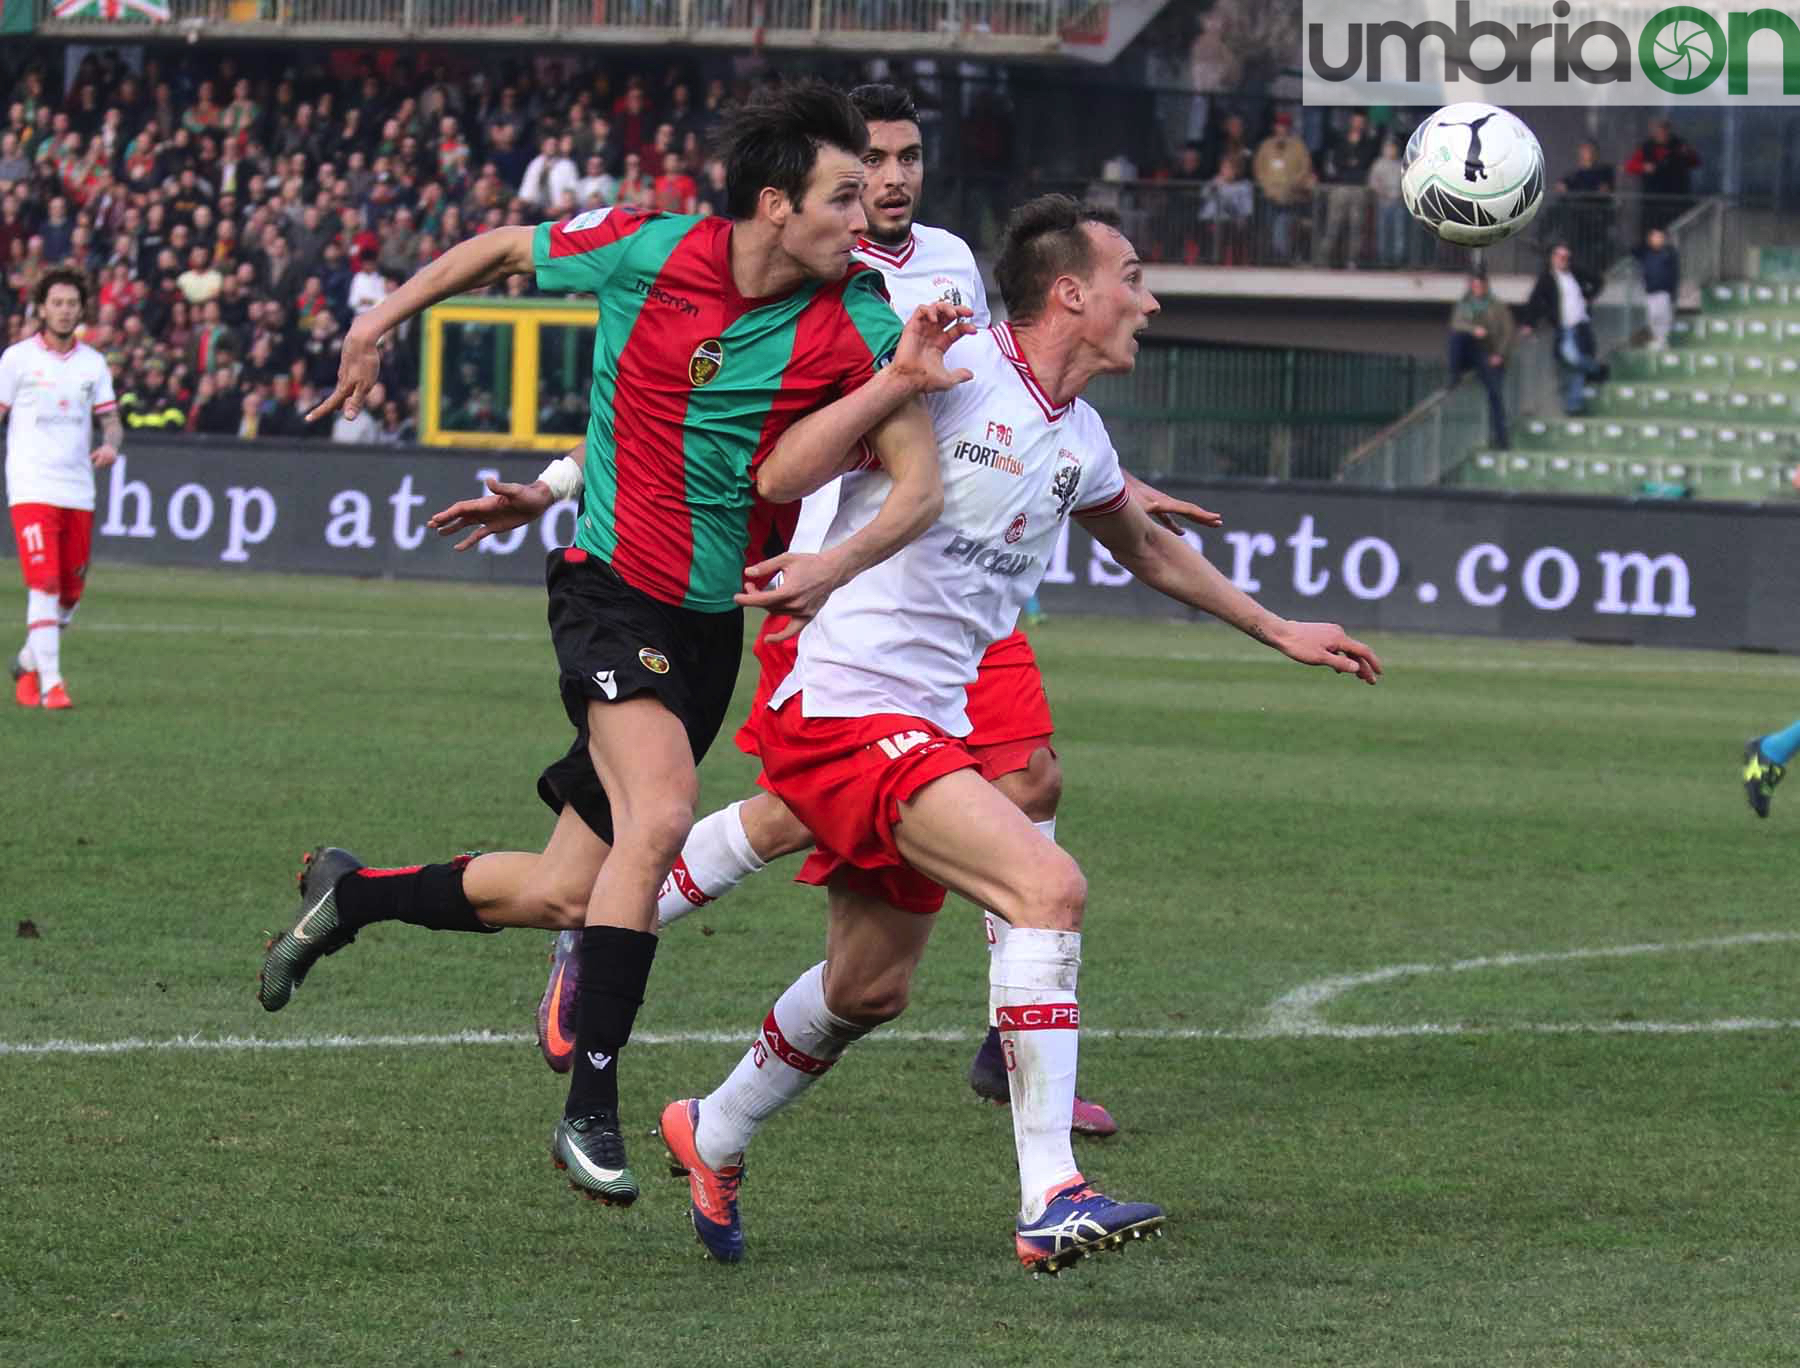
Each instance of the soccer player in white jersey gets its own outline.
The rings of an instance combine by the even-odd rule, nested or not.
[[[870,128],[862,206],[869,223],[856,255],[882,272],[893,307],[905,319],[920,305],[941,300],[971,309],[971,323],[984,328],[991,323],[985,285],[969,245],[951,232],[915,222],[923,181],[923,149],[916,108],[909,93],[893,85],[864,85],[849,94]],[[1039,667],[1024,632],[1014,630],[989,648],[967,699],[972,729],[967,744],[981,762],[982,772],[1052,840],[1063,777],[1052,742],[1053,723]],[[723,896],[771,861],[810,848],[814,838],[775,795],[762,791],[698,822],[659,897],[659,923],[662,927]],[[538,1040],[546,1062],[559,1073],[571,1067],[577,969],[575,932],[559,934],[537,1016]],[[774,615],[765,621],[754,647],[761,670],[752,716],[793,668],[793,620]],[[794,553],[816,552],[838,506],[836,482],[806,498],[788,545]],[[967,1074],[977,1095],[1004,1104],[1009,1097],[999,1033],[991,1024]],[[1118,1126],[1104,1106],[1077,1095],[1070,1128],[1087,1135],[1113,1135]],[[1133,491],[1152,511],[1167,510],[1216,524],[1217,516],[1136,483]],[[437,515],[432,524],[457,532],[482,519],[478,511],[493,500],[468,500]],[[580,462],[564,460],[544,473],[566,493],[579,486]],[[1005,923],[988,912],[985,935],[991,953],[1005,935]],[[741,749],[757,755],[756,728],[746,725],[735,738]],[[548,484],[538,500],[547,504]]]
[[[10,666],[18,705],[64,711],[73,705],[60,667],[60,641],[82,596],[89,560],[96,493],[94,472],[115,462],[123,435],[110,371],[102,355],[75,338],[91,288],[83,272],[55,267],[40,278],[32,295],[40,330],[0,353],[0,418],[7,426],[5,469],[8,503],[27,593],[25,645]],[[102,444],[91,445],[95,420],[102,426]]]
[[[1115,212],[1050,194],[1014,213],[997,270],[1011,322],[956,342],[945,361],[975,378],[930,399],[946,497],[939,520],[906,549],[837,590],[800,632],[796,666],[755,720],[765,781],[818,840],[799,878],[829,889],[828,955],[780,995],[734,1072],[707,1097],[669,1103],[660,1127],[673,1159],[688,1170],[696,1234],[713,1257],[730,1262],[744,1254],[737,1198],[745,1149],[760,1127],[820,1079],[854,1041],[899,1014],[947,888],[1001,915],[1010,927],[990,963],[990,1002],[1007,1061],[1021,1194],[1014,1248],[1024,1268],[1047,1272],[1161,1226],[1159,1206],[1114,1201],[1091,1186],[1075,1164],[1069,1138],[1080,1015],[1076,994],[1086,884],[1076,863],[982,776],[965,701],[982,650],[1011,631],[1071,515],[1145,584],[1218,617],[1293,659],[1376,682],[1381,662],[1335,624],[1290,622],[1262,608],[1132,500],[1102,421],[1078,396],[1093,375],[1132,369],[1139,334],[1158,308]],[[826,547],[859,528],[880,504],[885,477],[870,470],[846,475]],[[857,440],[842,405],[816,413],[788,435],[845,450]]]

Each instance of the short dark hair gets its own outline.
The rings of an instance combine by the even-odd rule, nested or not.
[[[86,311],[92,297],[92,287],[85,272],[71,266],[58,266],[46,271],[37,282],[32,295],[34,304],[40,313],[45,305],[50,289],[57,285],[70,285],[79,292],[82,311]]]
[[[1055,193],[1038,196],[1015,209],[1005,225],[1001,251],[995,265],[996,279],[1009,316],[1016,321],[1029,322],[1043,309],[1053,282],[1066,274],[1086,278],[1095,265],[1093,246],[1084,226],[1094,224],[1117,229],[1121,221],[1116,209]]]
[[[739,221],[753,217],[763,188],[774,187],[798,209],[822,146],[837,147],[859,159],[868,147],[867,123],[846,94],[822,81],[809,79],[783,86],[740,107],[722,127],[715,150],[726,166],[727,213]]]
[[[912,94],[901,86],[885,83],[871,83],[855,87],[849,93],[850,100],[866,122],[918,122],[918,111]]]

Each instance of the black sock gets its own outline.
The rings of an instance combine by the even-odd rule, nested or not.
[[[390,869],[362,869],[345,876],[336,886],[335,899],[341,924],[353,932],[375,922],[397,920],[437,931],[496,932],[503,928],[484,925],[463,893],[463,871],[474,855],[463,855],[446,864]]]
[[[581,931],[576,1009],[576,1046],[565,1116],[572,1118],[599,1113],[618,1116],[617,1058],[630,1035],[637,1009],[641,1005],[658,943],[655,934],[608,926],[588,926]]]

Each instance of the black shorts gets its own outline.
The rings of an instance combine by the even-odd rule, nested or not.
[[[730,706],[742,653],[743,614],[739,607],[724,613],[704,613],[661,602],[623,582],[605,562],[574,548],[552,552],[547,565],[548,619],[560,673],[561,698],[577,736],[566,754],[543,771],[538,784],[539,796],[557,813],[570,805],[598,837],[613,842],[612,808],[590,757],[587,715],[589,701],[615,702],[649,692],[683,723],[696,765],[702,760],[720,730]]]

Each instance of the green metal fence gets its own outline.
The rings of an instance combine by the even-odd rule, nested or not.
[[[1098,377],[1085,396],[1100,411],[1127,466],[1144,475],[1222,476],[1307,479],[1333,479],[1342,458],[1445,383],[1443,363],[1400,356],[1170,342],[1144,344],[1133,373]]]

